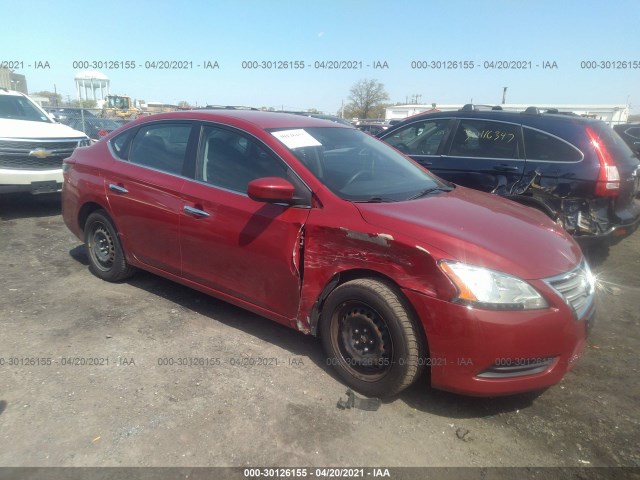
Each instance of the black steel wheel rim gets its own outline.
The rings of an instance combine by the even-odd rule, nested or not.
[[[101,223],[97,223],[92,229],[89,238],[88,250],[95,266],[105,272],[110,270],[113,266],[115,258],[115,248],[114,239],[106,227],[106,226]]]
[[[371,382],[379,380],[387,374],[392,367],[393,353],[393,346],[389,329],[382,315],[375,309],[363,301],[348,301],[342,303],[334,312],[332,327],[332,340],[340,362],[352,375],[361,380]]]

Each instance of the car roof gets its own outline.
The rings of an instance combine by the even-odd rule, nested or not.
[[[352,128],[346,125],[338,123],[329,124],[326,120],[299,115],[276,112],[258,111],[250,110],[201,109],[197,110],[182,111],[163,113],[146,117],[142,120],[147,121],[170,119],[184,119],[227,122],[240,127],[250,125],[262,129],[321,127]]]
[[[535,123],[548,120],[567,123],[594,123],[603,122],[601,120],[583,117],[565,112],[548,112],[530,113],[525,111],[521,112],[517,112],[500,110],[457,110],[455,111],[427,112],[414,115],[393,126],[388,132],[396,129],[414,121],[431,118],[449,118],[486,119],[526,124]]]
[[[5,89],[7,88],[0,88],[0,95],[14,96],[18,96],[27,97],[21,92],[16,91]]]

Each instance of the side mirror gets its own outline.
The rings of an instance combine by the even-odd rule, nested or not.
[[[295,188],[290,182],[285,179],[278,177],[264,177],[249,182],[247,189],[247,193],[250,198],[256,201],[270,203],[281,203],[292,204],[294,199]]]

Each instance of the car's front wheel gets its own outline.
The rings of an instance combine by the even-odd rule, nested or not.
[[[86,246],[90,264],[90,268],[93,273],[100,278],[107,281],[114,282],[122,280],[131,276],[134,272],[134,268],[129,265],[126,261],[122,247],[115,228],[112,221],[104,210],[100,210],[90,214],[85,223],[84,233]]]
[[[329,364],[335,367],[340,377],[352,388],[368,396],[385,397],[394,395],[410,385],[420,376],[424,364],[425,348],[422,333],[400,292],[392,284],[376,279],[357,279],[338,286],[328,297],[323,308],[321,324],[321,336]]]

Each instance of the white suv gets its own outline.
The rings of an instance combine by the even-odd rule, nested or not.
[[[24,191],[36,194],[54,192],[61,190],[62,184],[62,159],[69,157],[76,147],[89,145],[90,141],[85,134],[54,121],[46,112],[24,94],[0,88],[0,193]]]

